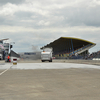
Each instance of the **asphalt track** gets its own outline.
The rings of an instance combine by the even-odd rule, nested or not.
[[[17,65],[13,65],[13,67],[11,63],[7,63],[5,64],[1,64],[0,67],[0,100],[100,100],[100,66],[83,64],[67,63],[18,63]]]

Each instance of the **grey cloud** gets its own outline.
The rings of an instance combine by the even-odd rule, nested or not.
[[[0,5],[8,3],[17,4],[23,3],[25,0],[0,0],[0,4],[2,4]]]
[[[100,12],[99,14],[100,10],[100,7],[90,8],[92,9],[88,9],[81,7],[83,8],[67,8],[60,11],[61,13],[57,16],[62,15],[66,18],[65,19],[64,22],[69,25],[74,26],[84,25],[91,26],[100,26]]]
[[[9,26],[24,26],[24,27],[29,27],[31,25],[32,26],[32,23],[29,22],[28,24],[27,20],[32,20],[31,17],[33,15],[30,12],[18,12],[18,13],[15,13],[13,17],[11,16],[9,17],[6,16],[6,17],[0,16],[0,25],[9,25]],[[26,20],[26,22],[23,21],[23,20]],[[29,25],[28,25],[29,24]]]
[[[0,16],[0,25],[3,25],[5,22],[5,18],[2,16]]]
[[[30,12],[20,11],[18,13],[17,11],[14,15],[17,17],[22,19],[22,18],[26,19],[24,18],[28,19],[31,18],[29,17],[33,15],[34,14]]]
[[[81,6],[83,7],[77,6],[79,7],[72,7],[68,6],[66,7],[65,7],[61,9],[58,8],[54,9],[50,8],[48,9],[49,13],[49,15],[43,16],[45,15],[41,15],[37,12],[33,12],[25,11],[21,10],[23,11],[18,11],[14,13],[14,17],[10,16],[12,17],[12,20],[9,20],[9,18],[5,17],[5,19],[3,18],[4,23],[1,24],[14,25],[15,25],[15,23],[20,26],[21,25],[27,27],[44,28],[42,27],[65,27],[66,25],[73,26],[85,25],[90,26],[100,26],[100,13],[99,15],[100,10],[100,6],[90,7],[89,8],[85,7]],[[47,8],[42,8],[42,5],[38,8],[39,10],[41,7],[43,10]],[[32,20],[35,22],[28,22],[27,20]],[[34,18],[31,17],[34,16],[38,16]],[[44,21],[42,24],[39,22]],[[41,2],[45,2],[45,0],[44,0]],[[50,23],[46,25],[45,23]],[[66,1],[64,0],[63,0],[64,2]],[[21,21],[24,20],[24,22]],[[57,2],[58,3],[61,1]],[[31,11],[31,9],[29,10]],[[65,19],[62,19],[63,18]],[[26,23],[25,21],[26,20]]]

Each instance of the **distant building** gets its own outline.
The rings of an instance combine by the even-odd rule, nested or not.
[[[36,60],[41,58],[41,52],[24,52],[22,53],[17,53],[19,54],[21,59],[25,59],[30,60],[31,59],[32,60]]]

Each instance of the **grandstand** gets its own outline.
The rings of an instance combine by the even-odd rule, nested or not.
[[[77,38],[67,37],[60,37],[60,38],[41,48],[42,49],[46,47],[52,47],[53,49],[53,55],[57,58],[70,58],[74,55],[78,57],[79,55],[83,57],[86,57],[84,56],[88,55],[88,50],[96,45],[95,43],[85,40]]]

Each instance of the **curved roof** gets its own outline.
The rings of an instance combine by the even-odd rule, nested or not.
[[[79,38],[67,37],[60,37],[60,38],[54,41],[49,44],[48,44],[40,49],[43,49],[45,47],[52,47],[53,48],[53,52],[57,52],[64,51],[67,49],[72,48],[73,45],[74,50],[78,48],[80,48],[89,44],[93,45],[97,45],[95,43],[85,40]]]
[[[87,42],[92,44],[96,44],[94,43],[83,39],[71,37],[60,37],[62,38],[69,39],[73,39],[82,41]]]

